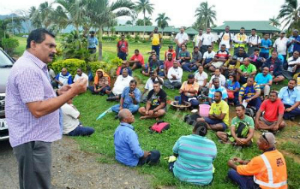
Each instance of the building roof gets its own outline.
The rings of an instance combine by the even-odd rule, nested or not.
[[[281,31],[277,28],[271,25],[270,25],[269,21],[224,21],[224,24],[220,26],[211,29],[216,32],[218,32],[224,31],[224,30],[227,25],[229,26],[231,31],[235,32],[235,31],[239,32],[241,27],[244,27],[246,31],[246,32],[250,32],[254,27],[258,32],[271,32],[271,33],[275,32],[279,32]]]
[[[144,30],[144,26],[138,26],[127,25],[123,26],[115,26],[114,29],[117,32],[143,32]],[[166,33],[178,33],[180,29],[172,26],[167,26],[169,27],[164,28],[163,32]],[[190,35],[194,35],[198,33],[195,29],[191,28],[187,28],[186,31],[186,33]],[[145,26],[145,32],[152,32],[154,30],[155,26]],[[104,31],[108,32],[110,29],[106,27],[105,26]],[[159,28],[159,32],[162,32],[162,30],[163,29]]]

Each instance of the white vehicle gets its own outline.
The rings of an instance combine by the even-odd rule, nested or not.
[[[9,137],[8,131],[8,127],[5,120],[5,95],[7,80],[10,72],[13,65],[14,61],[11,57],[0,48],[0,141],[7,140]]]

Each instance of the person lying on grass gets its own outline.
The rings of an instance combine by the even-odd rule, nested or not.
[[[135,121],[134,117],[131,112],[127,109],[121,109],[118,115],[120,122],[120,124],[115,131],[114,136],[115,157],[117,161],[125,165],[132,167],[141,166],[145,164],[154,165],[159,163],[160,156],[160,152],[156,150],[148,151],[143,151],[140,146],[136,132],[135,133],[134,128],[131,124]]]
[[[167,99],[167,95],[163,89],[161,89],[160,84],[157,80],[153,84],[153,90],[152,90],[148,93],[146,106],[139,109],[139,113],[143,116],[140,117],[140,119],[154,118],[158,118],[163,116],[166,112],[167,105],[166,103]]]
[[[235,109],[236,109],[236,117],[233,118],[231,123],[231,127],[229,132],[222,132],[220,131],[216,133],[218,137],[222,142],[227,143],[233,144],[237,146],[250,146],[252,143],[252,139],[254,135],[254,123],[253,119],[245,114],[245,107],[242,105],[237,105]]]

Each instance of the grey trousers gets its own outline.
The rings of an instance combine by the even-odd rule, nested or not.
[[[20,189],[50,189],[51,185],[51,143],[47,142],[37,141],[33,141],[18,146],[13,148],[14,154],[18,162],[19,176],[19,181]]]

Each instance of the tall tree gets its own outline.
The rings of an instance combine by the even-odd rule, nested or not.
[[[299,28],[300,30],[300,6],[298,2],[298,0],[285,0],[285,2],[281,7],[278,17],[280,19],[282,19],[282,23],[285,23],[284,26],[285,29],[287,27],[289,30],[293,28]]]
[[[160,13],[162,14],[158,14],[158,16],[155,21],[157,22],[158,27],[162,28],[162,34],[163,36],[163,32],[165,28],[165,27],[169,26],[168,21],[170,21],[170,18],[165,15],[165,13]]]
[[[216,8],[215,7],[214,5],[209,7],[208,2],[202,2],[198,8],[196,9],[195,14],[196,12],[195,16],[197,17],[197,20],[203,20],[204,26],[206,28],[211,27],[209,26],[213,25],[216,20],[216,11],[212,9]]]
[[[108,25],[110,21],[116,19],[114,18],[125,16],[129,16],[131,15],[131,11],[134,7],[134,4],[129,0],[117,0],[111,3],[108,3],[111,1],[107,0],[86,0],[86,7],[89,11],[87,12],[87,16],[91,19],[92,26],[97,29],[98,29],[99,47],[99,60],[102,60],[102,45],[103,27]]]
[[[146,18],[146,14],[147,12],[150,16],[153,12],[154,8],[153,9],[153,4],[150,3],[149,0],[139,0],[138,2],[137,0],[136,6],[136,10],[138,13],[142,12],[144,17],[144,24],[143,39],[145,34]]]
[[[277,18],[273,17],[269,19],[270,25],[274,26],[275,27],[281,26],[280,25],[279,20]]]
[[[40,13],[38,9],[34,6],[32,6],[29,11],[29,18],[34,28],[38,28],[42,27],[42,22]]]
[[[153,25],[151,21],[151,18],[149,17],[144,18],[146,19],[139,19],[136,21],[136,25],[139,26],[144,26],[145,23],[145,26],[152,26]]]
[[[53,10],[50,4],[46,1],[46,2],[40,4],[38,9],[40,17],[41,17],[42,26],[45,28],[49,28],[49,26],[53,23],[51,19],[50,18],[51,13],[52,15]]]

